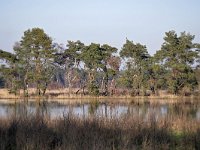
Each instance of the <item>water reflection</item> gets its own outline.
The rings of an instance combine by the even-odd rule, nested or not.
[[[37,102],[32,102],[22,101],[24,102],[13,103],[11,104],[0,102],[0,118],[4,118],[15,117],[20,116],[27,117],[31,115],[41,116],[51,118],[61,117],[65,116],[69,114],[73,114],[79,117],[86,117],[90,116],[97,117],[105,117],[112,118],[124,116],[135,117],[139,117],[145,120],[146,119],[153,116],[156,120],[157,119],[172,115],[175,116],[182,116],[193,119],[200,120],[200,104],[198,103],[192,104],[194,103],[188,103],[158,104],[160,103],[154,104],[147,103],[139,104],[118,104],[100,103],[97,101],[87,104],[76,104],[70,105],[57,102],[49,102],[45,101]]]

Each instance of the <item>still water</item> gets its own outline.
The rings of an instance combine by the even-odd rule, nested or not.
[[[120,103],[113,104],[111,103],[102,103],[95,101],[91,103],[81,104],[67,104],[60,102],[53,101],[49,102],[48,101],[34,102],[28,102],[20,101],[22,102],[8,103],[0,100],[0,118],[7,118],[15,116],[21,116],[38,115],[46,117],[50,119],[66,117],[67,115],[72,114],[78,117],[86,117],[91,116],[100,117],[117,118],[125,116],[138,116],[144,119],[149,117],[151,115],[157,119],[170,116],[171,115],[176,116],[183,116],[190,119],[194,119],[200,121],[200,103],[175,103],[171,104],[167,103],[161,103],[151,104],[147,102],[139,104],[139,103],[128,104]]]

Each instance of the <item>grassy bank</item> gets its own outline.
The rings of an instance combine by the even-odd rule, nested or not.
[[[50,120],[37,116],[30,116],[26,118],[23,117],[6,119],[7,120],[0,120],[0,149],[3,150],[15,149],[19,150],[23,149],[36,150],[40,149],[45,150],[49,149],[66,150],[112,150],[117,149],[121,150],[138,149],[144,149],[148,150],[155,149],[185,149],[189,150],[196,149],[200,149],[200,121],[188,120],[184,117],[180,118],[167,117],[160,120],[156,120],[151,116],[144,121],[138,118],[129,117],[125,116],[118,119],[113,119],[93,117],[85,118],[77,118],[71,114],[63,118],[59,118],[55,120]]]
[[[141,101],[152,100],[156,101],[159,100],[166,100],[172,102],[179,100],[183,101],[184,100],[199,100],[199,96],[198,95],[194,96],[195,95],[188,96],[184,96],[168,94],[166,91],[160,91],[159,95],[141,96],[122,95],[104,96],[95,96],[79,94],[73,94],[75,93],[70,94],[69,95],[68,90],[66,87],[65,89],[49,90],[47,90],[46,94],[43,96],[38,97],[40,96],[35,95],[35,90],[37,89],[29,89],[29,95],[28,99],[43,99],[63,101],[67,101],[72,102],[74,101],[91,102],[91,99],[97,99],[103,102],[106,101],[114,102],[113,101],[113,100],[116,102],[128,102],[137,101],[138,99]],[[19,94],[18,95],[10,94],[8,90],[6,89],[0,89],[0,99],[24,99],[23,91],[21,90]],[[78,89],[74,89],[75,92]]]

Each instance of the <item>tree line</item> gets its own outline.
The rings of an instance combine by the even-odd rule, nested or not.
[[[8,88],[11,93],[18,94],[21,88],[24,92],[24,96],[28,96],[28,88],[33,87],[37,89],[37,95],[44,95],[47,89],[54,86],[59,87],[68,88],[70,93],[80,93],[94,95],[102,95],[129,94],[134,96],[139,95],[143,95],[143,96],[151,94],[156,95],[159,90],[165,90],[173,94],[184,94],[191,93],[199,88],[198,87],[200,72],[200,44],[193,42],[195,36],[185,32],[181,32],[179,36],[175,31],[170,31],[165,33],[164,42],[159,50],[152,56],[148,53],[146,46],[139,43],[135,43],[127,38],[120,50],[107,44],[103,44],[93,43],[86,45],[80,41],[67,41],[66,46],[53,42],[52,38],[41,29],[39,27],[26,30],[20,41],[15,43],[13,48],[14,54],[0,49],[0,58],[1,62],[0,67],[0,86],[3,88]]]

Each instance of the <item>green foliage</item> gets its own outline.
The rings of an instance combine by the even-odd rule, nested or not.
[[[125,44],[123,46],[121,52],[120,50],[120,55],[124,60],[125,58],[126,62],[127,70],[125,71],[124,78],[126,86],[132,88],[134,91],[137,90],[143,89],[143,91],[148,87],[149,73],[148,71],[149,69],[150,56],[147,51],[146,46],[142,45],[138,43],[135,44],[131,41],[127,39]]]
[[[18,64],[19,60],[17,59],[16,55],[2,50],[0,50],[0,59],[5,61],[7,63],[0,66],[0,73],[2,78],[1,82],[3,85],[4,86],[8,88],[11,94],[12,93],[16,94],[18,93],[21,86],[19,70],[18,69]]]
[[[195,75],[198,82],[199,84],[200,82],[200,68],[196,68],[198,69],[195,69]]]
[[[38,93],[37,94],[39,95],[43,93],[44,94],[46,90],[48,83],[49,83],[53,73],[54,68],[53,64],[54,58],[54,54],[55,50],[52,47],[52,41],[50,37],[42,30],[44,29],[37,28],[33,28],[33,29],[25,31],[21,41],[16,46],[15,44],[14,50],[18,59],[19,59],[19,68],[23,68],[23,71],[21,71],[22,78],[23,82],[23,86],[24,90],[27,90],[27,85],[31,83],[37,84],[36,85]]]
[[[166,32],[166,36],[164,38],[165,41],[162,46],[160,50],[155,54],[155,58],[157,61],[157,63],[162,65],[166,69],[167,73],[165,76],[166,81],[170,92],[174,94],[178,94],[184,87],[188,87],[189,89],[193,90],[197,84],[196,80],[192,66],[198,56],[198,53],[194,50],[196,45],[192,42],[194,38],[194,36],[189,34],[189,33],[182,32],[179,37],[175,32],[176,31],[168,31],[170,32]]]
[[[73,41],[68,41],[67,48],[64,53],[64,55],[68,56],[69,58],[68,62],[69,61],[71,61],[71,64],[69,65],[75,65],[75,66],[79,64],[81,57],[80,55],[82,50],[83,50],[84,46],[84,44],[80,41],[79,40],[75,42]]]
[[[99,95],[99,88],[95,82],[93,80],[90,84],[89,82],[88,88],[88,92],[92,95],[97,96]]]
[[[97,79],[98,75],[98,71],[103,71],[103,77],[102,81],[104,86],[104,92],[103,90],[104,95],[108,95],[108,81],[109,75],[111,76],[115,74],[114,71],[116,71],[107,65],[111,65],[109,66],[115,65],[110,61],[112,57],[112,54],[117,51],[117,49],[106,44],[102,45],[102,46],[99,44],[92,43],[88,46],[85,46],[81,54],[81,58],[84,63],[85,67],[86,68],[87,68],[89,83],[92,88],[97,89],[97,87],[92,83],[97,82],[99,81]],[[112,60],[113,62],[115,61],[113,60]],[[93,92],[90,90],[89,90],[89,91]]]
[[[10,62],[15,63],[13,62],[17,61],[17,59],[15,55],[11,53],[4,51],[0,49],[0,59],[7,60],[5,61],[12,63]]]
[[[73,84],[77,82],[76,81],[80,79],[80,75],[79,73],[81,58],[81,53],[84,47],[84,45],[81,41],[77,40],[79,41],[68,41],[66,46],[68,47],[66,49],[57,45],[56,46],[57,51],[58,51],[55,55],[55,61],[58,65],[58,67],[64,71],[64,77],[63,77],[67,82],[70,93],[71,93],[71,88],[75,85]]]
[[[103,58],[103,54],[100,47],[100,44],[91,43],[91,45],[87,46],[84,48],[81,56],[85,65],[88,69],[97,71],[97,69],[102,67],[102,66],[101,62]]]

